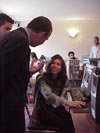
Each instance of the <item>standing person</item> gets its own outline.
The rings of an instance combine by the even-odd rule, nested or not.
[[[44,62],[44,66],[43,67],[40,71],[40,73],[43,73],[45,70],[47,62],[46,57],[43,55],[40,56],[40,61]]]
[[[81,108],[81,105],[83,105],[86,103],[79,101],[67,101],[64,97],[64,88],[66,81],[67,77],[66,76],[66,66],[64,60],[61,56],[57,54],[58,55],[54,55],[48,63],[47,67],[46,68],[46,72],[45,72],[37,77],[37,80],[35,85],[34,92],[35,101],[33,110],[32,115],[32,122],[39,123],[46,126],[53,126],[59,128],[62,132],[63,133],[72,133],[74,130],[74,128],[71,116],[69,112],[65,110],[66,105],[67,106]]]
[[[68,82],[69,86],[74,86],[72,87],[76,86],[80,86],[81,84],[81,82],[83,74],[83,64],[79,59],[75,57],[75,52],[73,51],[69,51],[68,54],[69,59],[66,61],[67,72]]]
[[[14,23],[14,21],[11,17],[6,14],[2,13],[0,13],[0,35],[4,34],[5,33],[10,31],[11,30]]]
[[[70,81],[70,74],[71,76],[70,67],[70,60],[78,59],[75,57],[75,55],[74,51],[69,51],[68,54],[69,59],[66,61],[67,74],[67,77]]]
[[[94,36],[94,40],[92,41],[94,41],[94,45],[91,47],[90,56],[90,64],[96,65],[96,66],[100,67],[100,46],[99,37],[98,36]],[[92,62],[91,58],[99,58],[99,60],[93,60]]]
[[[94,36],[94,38],[93,39],[95,40],[93,40],[94,44],[91,48],[90,54],[90,58],[100,58],[100,46],[99,37],[98,36]]]
[[[44,64],[44,62],[39,60],[35,52],[33,52],[31,53],[30,64],[30,68],[29,66],[30,73],[34,74],[38,72],[43,68]]]
[[[31,90],[31,94],[34,90],[34,85],[36,80],[36,76],[40,73],[40,69],[41,71],[44,65],[44,62],[39,60],[35,52],[31,52],[30,57],[30,63],[29,68],[30,74],[33,76],[30,77],[30,81],[28,86],[29,86],[30,89],[29,90]],[[28,89],[26,90],[28,91]]]
[[[25,131],[25,124],[24,107],[26,100],[26,92],[30,76],[29,70],[30,50],[29,45],[33,47],[35,47],[44,43],[48,39],[52,32],[52,26],[51,21],[47,18],[43,16],[39,16],[28,23],[27,27],[21,27],[8,33],[8,34],[3,36],[3,37],[0,41],[0,132],[5,133],[24,133]]]
[[[68,55],[69,59],[76,59],[75,54],[73,51],[69,51],[71,52],[68,52]]]

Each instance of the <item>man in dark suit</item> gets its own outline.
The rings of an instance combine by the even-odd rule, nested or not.
[[[30,49],[29,46],[30,46],[34,47],[40,45],[46,41],[48,39],[52,32],[52,26],[51,22],[48,18],[41,16],[39,16],[31,21],[27,26],[28,27],[23,28],[21,27],[6,34],[3,37],[0,41],[0,132],[5,133],[24,133],[25,131],[25,126],[24,107],[25,103],[27,86],[28,84],[30,75],[29,70]]]
[[[0,13],[0,34],[3,34],[10,31],[11,30],[14,23],[14,21],[11,17],[6,14],[2,13]]]

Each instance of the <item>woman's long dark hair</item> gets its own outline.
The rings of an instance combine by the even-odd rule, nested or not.
[[[60,59],[61,61],[61,69],[60,73],[59,73],[57,78],[60,82],[61,86],[64,86],[66,82],[67,78],[66,73],[66,67],[65,62],[61,55],[57,54],[53,56],[49,62],[46,68],[46,72],[48,77],[52,77],[51,69],[51,65],[54,61],[56,59]]]
[[[64,87],[67,79],[66,72],[66,65],[64,60],[59,54],[55,54],[57,55],[54,55],[48,63],[47,67],[46,68],[46,72],[42,73],[44,74],[39,74],[36,79],[37,79],[37,81],[35,85],[34,92],[34,98],[36,93],[36,92],[38,89],[37,90],[39,80],[42,78],[46,81],[47,84],[53,87],[60,88],[60,93],[58,94],[61,94],[62,90]],[[52,78],[51,67],[51,65],[54,61],[55,60],[57,59],[61,60],[61,70],[58,75],[56,83]]]

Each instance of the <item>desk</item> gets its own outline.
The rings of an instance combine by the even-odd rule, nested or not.
[[[95,123],[94,119],[92,118],[91,113],[74,113],[71,109],[71,114],[75,128],[76,133],[100,133],[100,124]]]

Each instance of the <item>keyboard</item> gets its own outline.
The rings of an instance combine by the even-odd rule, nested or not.
[[[80,91],[80,88],[72,88],[70,91],[73,101],[87,101],[88,100],[86,96]]]
[[[69,101],[83,101],[87,102],[87,105],[85,107],[79,108],[72,107],[74,108],[72,108],[73,112],[78,113],[83,113],[87,112],[85,113],[90,112],[89,99],[88,101],[87,96],[86,98],[80,90],[80,88],[73,88],[67,91],[66,92],[64,98],[65,96],[65,100],[66,99]]]

